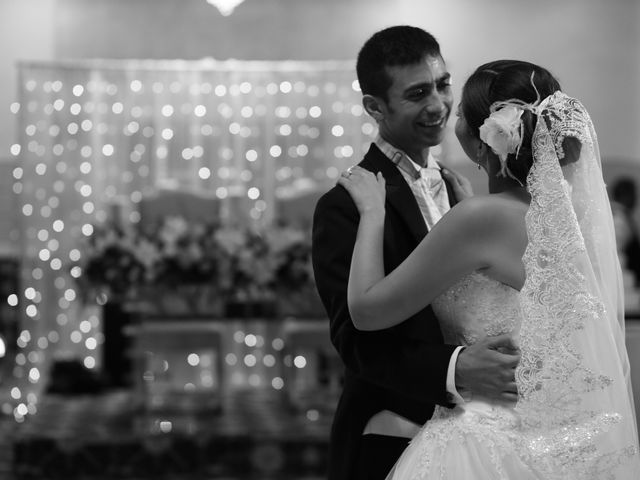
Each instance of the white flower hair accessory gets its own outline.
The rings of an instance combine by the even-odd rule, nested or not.
[[[479,128],[480,139],[489,146],[494,153],[499,157],[501,165],[500,175],[507,175],[517,180],[508,169],[507,164],[508,155],[515,153],[517,158],[523,139],[524,128],[521,117],[525,109],[537,115],[540,110],[540,95],[533,80],[535,72],[531,73],[531,83],[538,97],[534,103],[527,103],[519,99],[511,99],[493,103],[490,108],[490,115]]]
[[[518,151],[522,143],[523,129],[521,118],[524,110],[519,105],[507,105],[497,110],[492,112],[479,129],[479,135],[481,140],[489,146],[492,150],[500,159],[503,174],[506,167],[507,156]]]

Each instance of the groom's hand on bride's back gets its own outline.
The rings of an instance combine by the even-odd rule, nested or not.
[[[457,359],[455,375],[456,388],[466,400],[484,400],[494,403],[513,405],[517,400],[517,389],[515,379],[515,369],[520,359],[519,348],[510,334],[487,337],[463,349]]]

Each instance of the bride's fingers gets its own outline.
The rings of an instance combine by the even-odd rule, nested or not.
[[[354,167],[351,171],[350,177],[355,178],[361,179],[368,178],[366,177],[373,174],[367,170],[363,169],[359,167]]]
[[[441,175],[446,179],[453,184],[463,185],[467,179],[464,175],[455,170],[453,170],[439,163],[441,170]]]
[[[459,184],[459,182],[458,178],[454,175],[453,175],[447,170],[443,169],[442,172],[442,176],[451,183],[454,184]]]
[[[353,184],[348,177],[342,176],[338,178],[337,183],[337,184],[343,186],[347,191],[351,192],[351,191]]]
[[[517,385],[515,381],[513,381],[508,383],[504,386],[504,390],[506,394],[507,392],[517,394]]]
[[[517,393],[511,392],[503,392],[502,396],[502,400],[506,402],[517,402],[518,398],[518,397]]]
[[[346,186],[348,181],[348,184],[352,186],[359,185],[365,185],[369,182],[373,182],[373,185],[377,184],[379,188],[385,188],[385,180],[381,172],[375,173],[358,166],[354,166],[347,169],[341,173],[337,183]]]
[[[448,169],[444,167],[441,171],[443,177],[451,183],[460,186],[463,184],[462,179],[459,174]]]

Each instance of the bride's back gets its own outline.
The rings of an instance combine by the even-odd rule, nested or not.
[[[468,237],[468,241],[474,243],[475,256],[482,259],[485,266],[479,270],[487,276],[516,290],[520,290],[525,282],[525,272],[522,260],[528,241],[526,230],[525,218],[529,205],[529,197],[524,187],[498,193],[473,197],[463,201],[454,208],[455,212],[451,217],[457,225],[452,225],[449,231],[461,231]],[[476,215],[479,210],[490,218],[499,220],[491,223],[493,230],[489,236],[474,231],[474,224],[479,231],[482,227],[468,220]],[[436,235],[440,232],[434,231]]]

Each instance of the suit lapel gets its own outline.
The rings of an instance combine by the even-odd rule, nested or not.
[[[453,187],[451,185],[444,177],[443,179],[446,187],[449,200],[450,207],[452,207],[456,204],[458,203],[456,199],[453,191]]]
[[[428,231],[421,212],[411,189],[396,166],[383,154],[375,144],[372,144],[363,161],[361,166],[375,172],[380,171],[385,178],[386,184],[386,199],[388,206],[394,210],[398,216],[404,220],[418,242],[426,235]]]

